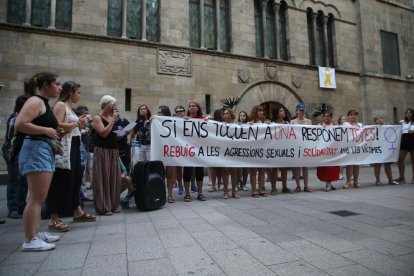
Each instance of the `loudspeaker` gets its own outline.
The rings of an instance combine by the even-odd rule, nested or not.
[[[162,207],[166,202],[165,175],[164,164],[160,161],[140,161],[135,164],[133,171],[132,178],[133,184],[137,190],[134,193],[134,197],[137,208],[144,211],[148,211],[157,209]]]

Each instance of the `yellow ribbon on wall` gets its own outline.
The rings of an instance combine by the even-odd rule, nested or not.
[[[332,84],[330,72],[329,68],[325,68],[325,79],[324,86],[332,86]]]

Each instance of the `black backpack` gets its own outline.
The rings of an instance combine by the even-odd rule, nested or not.
[[[9,122],[9,126],[7,132],[7,136],[4,143],[2,147],[3,157],[4,158],[6,162],[10,162],[12,163],[16,160],[17,160],[19,154],[24,140],[24,134],[19,132],[15,132],[14,125],[17,115],[15,115],[15,116],[11,118]]]

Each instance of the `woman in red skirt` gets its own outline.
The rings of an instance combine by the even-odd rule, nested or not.
[[[326,182],[326,186],[325,191],[328,192],[337,189],[330,183],[339,179],[340,170],[340,166],[329,166],[327,167],[318,167],[317,170],[317,176],[320,181]],[[319,125],[326,126],[331,126],[336,125],[332,122],[333,114],[331,111],[324,111],[323,114],[323,122]]]

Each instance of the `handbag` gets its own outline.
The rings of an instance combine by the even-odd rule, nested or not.
[[[73,132],[69,131],[61,138],[61,142],[63,146],[62,153],[58,155],[55,155],[55,167],[63,169],[66,169],[71,170],[70,157],[71,147],[72,133]],[[67,117],[68,111],[68,107],[66,106],[65,114],[64,119],[64,123],[68,123],[68,115]],[[52,148],[53,150],[53,145]]]

